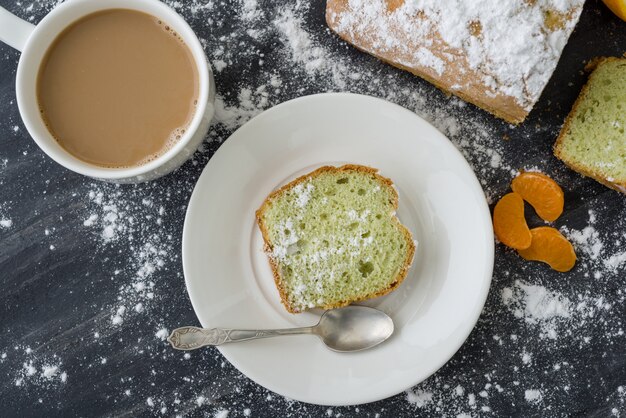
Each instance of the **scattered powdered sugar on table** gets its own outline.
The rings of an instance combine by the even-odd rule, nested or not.
[[[257,0],[243,0],[242,5],[243,3],[242,12],[242,19],[245,21],[252,21],[259,18],[263,14],[260,8]]]
[[[513,287],[505,287],[502,291],[502,303],[513,313],[516,318],[522,318],[529,324],[537,324],[542,327],[543,333],[539,336],[553,339],[557,338],[557,332],[555,328],[555,321],[559,318],[570,318],[572,305],[567,298],[555,292],[550,292],[544,286],[531,285],[516,281]]]
[[[622,252],[617,253],[612,255],[604,261],[605,266],[611,270],[616,271],[622,268],[626,263],[626,249]]]
[[[93,189],[88,192],[87,198],[90,212],[82,224],[97,236],[106,247],[121,239],[132,242],[131,247],[132,251],[124,268],[112,270],[112,279],[120,282],[117,304],[111,309],[110,324],[117,327],[122,324],[127,316],[141,314],[149,307],[156,294],[155,289],[154,274],[165,267],[166,259],[178,259],[178,249],[174,249],[171,234],[164,231],[163,218],[166,214],[165,206],[148,197],[138,201],[131,196],[127,197],[118,187],[94,185]]]
[[[214,350],[182,354],[171,350],[165,340],[170,329],[182,325],[172,312],[191,308],[184,290],[180,254],[183,212],[200,169],[218,145],[240,126],[264,110],[290,98],[323,91],[350,91],[381,97],[414,111],[447,135],[468,160],[491,201],[502,195],[515,171],[506,143],[490,118],[473,110],[459,99],[447,97],[409,75],[379,63],[364,54],[354,54],[326,30],[321,16],[315,16],[310,2],[296,1],[279,5],[262,0],[166,2],[182,14],[201,35],[201,42],[216,71],[217,96],[215,121],[208,138],[182,172],[148,185],[122,186],[87,181],[76,197],[79,229],[94,246],[102,269],[91,273],[116,284],[113,292],[99,294],[95,302],[102,312],[85,336],[99,348],[80,362],[80,369],[109,370],[117,391],[116,402],[141,405],[140,413],[156,415],[253,416],[258,413],[270,416],[390,416],[394,414],[467,417],[496,415],[500,404],[514,404],[539,414],[559,413],[545,408],[558,397],[577,396],[572,389],[586,365],[586,356],[623,341],[623,325],[617,312],[625,303],[626,228],[624,211],[614,213],[615,227],[611,234],[599,232],[595,219],[606,215],[608,209],[590,201],[589,221],[582,225],[558,224],[577,249],[579,271],[584,272],[588,283],[569,283],[566,275],[553,275],[546,266],[535,263],[514,263],[515,271],[502,260],[518,255],[498,249],[491,293],[478,325],[457,355],[437,373],[407,392],[383,402],[359,407],[320,408],[279,397],[246,379]],[[76,382],[74,370],[66,370],[67,359],[57,355],[37,355],[20,348],[0,347],[0,361],[13,363],[10,376],[15,385],[35,389],[63,390]],[[37,1],[26,6],[22,16],[33,22],[57,2]],[[0,233],[12,233],[20,223],[17,215],[0,206]],[[619,385],[606,402],[616,416],[624,411],[625,390]],[[125,371],[126,366],[148,360],[151,370],[144,380],[136,378],[136,369]],[[234,18],[229,34],[210,39],[211,31],[203,29],[216,27]],[[124,345],[126,359],[113,359],[107,349],[114,341]],[[164,379],[179,379],[179,391],[159,388]],[[537,376],[553,379],[550,387],[537,382]],[[543,162],[534,160],[533,167],[540,172],[544,167]],[[46,230],[45,238],[54,237],[54,224]],[[493,365],[495,355],[504,365]],[[138,338],[134,331],[145,330]],[[262,403],[263,413],[255,410]]]
[[[595,210],[589,208],[588,213],[588,224],[580,230],[565,226],[560,229],[564,234],[573,244],[578,254],[584,256],[580,262],[590,269],[590,273],[595,279],[599,279],[605,276],[626,271],[626,251],[623,249],[626,244],[626,231],[621,228],[615,228],[612,234],[606,237],[602,237],[596,227],[597,215]]]
[[[566,227],[563,228],[563,230],[571,241],[573,242],[577,249],[581,250],[588,258],[595,261],[600,257],[603,249],[603,243],[600,238],[599,233],[594,227],[596,216],[594,211],[590,210],[589,213],[589,224],[579,231],[577,230],[571,230]]]
[[[2,359],[11,358],[14,362],[21,361],[23,366],[17,369],[13,377],[13,382],[15,386],[27,388],[32,387],[41,387],[45,388],[56,387],[67,382],[68,378],[68,374],[64,371],[62,362],[57,355],[39,357],[35,351],[29,347],[15,346],[11,353],[3,353]]]
[[[303,29],[303,17],[297,14],[298,7],[294,8],[286,8],[280,12],[278,16],[273,23],[278,30],[281,38],[287,47],[292,60],[303,67],[307,75],[312,76],[325,76],[330,75],[336,88],[341,89],[345,88],[348,79],[359,80],[362,76],[361,74],[350,67],[346,60],[339,58],[336,54],[332,53],[314,41],[309,33]]]
[[[541,402],[542,398],[542,396],[541,391],[534,389],[529,389],[525,391],[525,400],[531,403],[537,403]]]
[[[0,230],[4,229],[8,229],[12,227],[13,226],[13,222],[8,216],[6,213],[5,204],[0,203]]]
[[[426,405],[431,402],[433,398],[433,392],[428,392],[421,390],[417,390],[415,391],[407,391],[407,402],[411,403],[420,408]]]
[[[229,415],[230,411],[228,410],[220,410],[215,413],[214,418],[227,418]]]
[[[571,302],[562,296],[554,292],[549,292],[544,286],[530,285],[516,281],[513,288],[506,287],[502,291],[502,300],[505,305],[510,308],[517,318],[525,318],[529,323],[533,323],[558,317],[562,317],[566,318],[570,316]]]
[[[166,340],[169,335],[169,332],[167,328],[162,328],[158,330],[155,335],[156,337],[163,341]]]
[[[249,88],[243,88],[239,91],[238,98],[238,106],[230,106],[226,105],[223,98],[219,95],[216,97],[214,122],[224,125],[228,130],[233,130],[242,125],[253,117],[262,112],[268,105],[268,95],[266,85],[261,85],[253,91]]]

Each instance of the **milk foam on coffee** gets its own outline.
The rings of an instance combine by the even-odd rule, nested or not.
[[[198,97],[199,84],[197,68],[191,52],[180,37],[167,24],[148,14],[124,9],[112,9],[91,14],[75,22],[59,35],[48,50],[39,70],[37,88],[38,100],[42,116],[50,132],[62,147],[77,158],[95,165],[114,168],[130,167],[144,164],[162,155],[181,137],[193,117]]]

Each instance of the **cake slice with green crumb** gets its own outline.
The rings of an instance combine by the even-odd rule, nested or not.
[[[265,242],[265,250],[268,255],[282,303],[289,312],[296,313],[313,308],[331,309],[383,295],[397,288],[406,276],[413,259],[416,245],[409,230],[401,224],[395,214],[398,204],[398,195],[390,180],[377,174],[377,170],[366,166],[347,165],[340,167],[325,166],[295,180],[269,195],[255,215]]]
[[[573,170],[590,177],[611,188],[626,193],[626,58],[598,58],[589,65],[594,69],[569,114],[554,147],[554,154]]]

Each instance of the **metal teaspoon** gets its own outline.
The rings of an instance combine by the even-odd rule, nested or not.
[[[334,351],[341,352],[352,352],[366,349],[376,346],[390,337],[395,329],[392,319],[383,312],[373,308],[357,305],[325,311],[317,325],[308,327],[266,330],[244,330],[215,328],[207,329],[191,326],[174,329],[167,339],[176,350],[192,350],[206,346],[215,346],[228,343],[286,335],[303,334],[310,334],[317,335],[327,347]]]

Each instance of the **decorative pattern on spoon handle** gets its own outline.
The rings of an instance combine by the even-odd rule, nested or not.
[[[215,328],[209,329],[189,326],[175,329],[167,339],[175,349],[184,350],[192,350],[206,346],[215,346],[231,342],[242,341],[253,339],[270,337],[280,335],[279,331],[271,330],[239,330]]]

